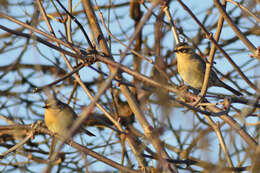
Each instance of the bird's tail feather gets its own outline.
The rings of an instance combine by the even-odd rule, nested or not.
[[[233,88],[221,81],[221,87],[223,87],[228,90],[232,92],[234,94],[238,96],[242,96],[243,94]]]

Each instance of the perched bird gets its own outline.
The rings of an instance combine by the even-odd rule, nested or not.
[[[206,68],[206,64],[205,60],[195,53],[194,49],[186,43],[181,43],[177,45],[174,51],[175,53],[176,51],[177,61],[177,66],[178,72],[183,80],[189,85],[194,88],[197,89],[201,89],[203,85],[204,77]],[[230,91],[236,95],[241,96],[242,94],[226,84],[219,79],[216,74],[212,69],[210,75],[209,79],[208,84],[209,87],[213,86],[222,87]]]
[[[45,123],[49,130],[62,136],[66,136],[67,135],[69,130],[76,119],[77,117],[76,113],[74,111],[69,105],[62,102],[56,98],[54,97],[50,97],[46,102],[44,107],[45,109]],[[82,127],[80,129],[81,132],[84,132],[90,136],[95,136],[95,135]]]

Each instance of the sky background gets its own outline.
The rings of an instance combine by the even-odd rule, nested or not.
[[[125,14],[129,12],[128,6],[115,11],[101,10],[106,20],[110,14],[112,19],[116,14],[119,18],[118,20],[111,19],[109,27],[113,34],[124,40],[124,44],[128,44],[127,40],[133,33],[133,21]],[[41,44],[31,44],[29,48],[22,57],[22,62],[26,64],[45,64],[52,65],[52,61],[58,58],[62,61],[59,53]],[[180,22],[186,34],[191,38],[196,36],[198,27],[188,14],[182,9],[178,3],[173,1],[169,9],[174,19],[184,18],[186,22]],[[182,127],[184,129],[188,129],[193,126],[197,119],[192,112],[184,113],[182,109],[174,109],[170,111],[172,115],[172,124]],[[11,109],[14,116],[21,118],[27,123],[32,123],[39,119],[43,120],[43,117],[38,116],[28,112],[27,108],[23,106],[23,103],[18,103],[16,99],[12,98],[6,102],[9,104],[18,104]],[[213,1],[199,0],[184,0],[185,4],[194,12],[200,21],[204,18],[206,12],[213,3]],[[243,50],[238,53],[234,50],[231,54],[232,59],[236,62],[239,67],[250,59],[247,49],[240,40],[229,46],[225,47],[225,51],[240,48]],[[18,38],[16,43],[17,47],[4,53],[0,53],[0,66],[8,65],[15,60],[20,53],[26,40]],[[21,5],[10,8],[7,13],[4,9],[0,9],[3,12],[23,22],[30,19],[30,15],[20,18],[20,14],[32,14],[34,8],[25,8]],[[215,143],[215,145],[211,145],[210,151],[202,155],[200,150],[196,151],[199,158],[214,160],[212,162],[217,162],[219,158],[214,158],[217,154],[218,143],[215,134],[209,135],[210,143]],[[147,36],[147,44],[151,46],[154,45],[153,25],[155,18],[153,15],[145,25],[143,34]],[[43,86],[57,79],[41,72],[36,72],[33,82],[36,86]],[[215,67],[224,74],[230,71],[233,67],[223,58],[220,59],[221,55],[217,52],[215,60],[216,62]],[[168,32],[162,43],[163,48],[161,52],[165,53],[168,49],[173,50],[175,45],[172,33]],[[258,66],[255,70],[249,70],[260,63],[256,59],[243,68],[247,76],[259,76],[260,70]],[[80,76],[85,81],[91,81],[99,75],[88,67],[80,71]],[[0,84],[0,90],[4,90],[15,80],[19,78],[18,74],[15,72],[9,74],[4,78],[10,82]],[[38,101],[40,96],[32,93],[30,94],[22,95],[22,97],[27,97],[38,102],[39,108],[36,111],[42,115],[44,111],[41,107],[45,104]],[[119,52],[126,49],[118,43],[113,43],[111,51],[114,55],[115,60],[119,60]],[[163,140],[172,145],[176,145],[176,139],[172,138],[173,134],[167,133],[162,136]],[[225,39],[233,37],[234,33],[231,29],[226,27],[222,32],[221,39]],[[90,103],[90,99],[87,98],[85,94],[81,94],[77,103],[80,106],[86,105]],[[218,12],[215,8],[212,12],[215,16],[211,16],[204,26],[210,25],[218,20]],[[5,19],[0,19],[1,24],[9,28],[15,29],[19,26]],[[60,31],[64,34],[64,29],[62,25],[54,21],[50,21],[55,24],[55,30],[58,37],[63,37],[57,32]],[[149,76],[151,71],[151,64],[144,63],[142,71],[145,75]],[[78,32],[72,39],[76,42],[84,42],[84,38],[82,32]],[[256,21],[252,19],[249,20],[245,18],[240,26],[249,27]],[[83,20],[84,15],[77,16],[87,32],[91,35],[88,29],[87,22]],[[128,55],[122,64],[129,66],[132,65],[132,55]],[[27,87],[20,85],[11,89],[14,91],[22,92],[27,90]],[[240,80],[236,80],[243,89],[251,91],[244,81]],[[255,45],[259,45],[259,37],[254,37],[247,38]],[[66,96],[70,93],[72,88],[61,88],[61,93]],[[162,106],[157,108],[155,104],[153,110],[157,114],[163,114]],[[203,52],[207,45],[208,40],[204,39],[203,44],[199,45],[200,50]],[[44,22],[41,22],[37,29],[48,31]],[[98,138],[88,139],[88,143],[101,142]],[[54,8],[45,6],[48,13],[55,12]],[[109,137],[111,131],[103,131],[104,138]],[[232,14],[232,18],[236,15],[241,15],[239,8]],[[87,128],[94,133],[98,133],[98,129],[94,127]],[[107,169],[106,165],[98,163],[99,169]],[[230,93],[224,89],[217,88],[217,92]],[[107,3],[106,1],[97,1],[98,5],[103,5]],[[50,59],[50,61],[39,54],[38,49],[44,55]],[[31,70],[23,70],[22,74],[29,74]],[[82,9],[82,4],[74,9],[77,11]],[[7,114],[6,110],[0,110],[0,113],[4,115]],[[106,73],[110,71],[103,65],[101,65]],[[229,4],[227,10],[231,10],[234,6]],[[132,78],[128,75],[123,75],[130,81]],[[59,99],[65,101],[67,98],[59,96]],[[62,62],[61,67],[67,69],[66,65]],[[72,148],[67,146],[63,149],[67,151]],[[2,120],[0,120],[0,125],[7,124]],[[35,140],[41,140],[41,136],[37,136]],[[45,168],[45,165],[37,165],[37,167]],[[142,8],[143,13],[147,11],[143,6]],[[81,48],[88,48],[87,43]],[[78,105],[76,112],[81,112]],[[229,128],[226,124],[222,129]],[[254,8],[259,11],[259,5]],[[73,22],[72,27],[78,27]],[[102,28],[106,37],[108,36],[103,28]],[[6,32],[0,30],[0,35]],[[213,88],[208,91],[215,91],[216,88]],[[3,104],[7,98],[2,98]],[[240,137],[236,142],[242,142]],[[120,157],[114,160],[120,162]],[[4,43],[0,41],[0,48]],[[186,137],[184,130],[182,137]],[[153,12],[158,13],[158,8]],[[12,1],[13,4],[20,1]],[[124,31],[125,35],[119,35]],[[154,60],[154,56],[148,57]],[[259,80],[259,77],[254,81],[256,82]],[[240,27],[242,31],[246,29]],[[173,77],[172,81],[177,81]],[[212,118],[216,121],[220,119]],[[29,33],[26,29],[24,32]],[[122,2],[129,2],[127,1],[119,1]],[[102,151],[97,149],[95,151]],[[78,135],[77,139],[80,140]],[[0,152],[3,152],[1,148]],[[46,150],[49,148],[43,148]]]

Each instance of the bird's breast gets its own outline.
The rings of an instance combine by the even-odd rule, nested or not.
[[[194,88],[199,89],[201,89],[203,84],[205,68],[204,70],[199,60],[193,58],[177,57],[178,58],[177,63],[178,72],[183,80],[189,85]]]
[[[66,134],[71,126],[74,120],[72,115],[64,114],[64,110],[54,109],[46,109],[45,112],[45,123],[49,130],[55,133],[57,133],[61,135],[66,135]]]

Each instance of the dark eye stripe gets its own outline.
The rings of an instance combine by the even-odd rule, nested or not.
[[[192,49],[190,48],[183,48],[176,50],[176,52],[180,52],[185,53],[190,51]]]

